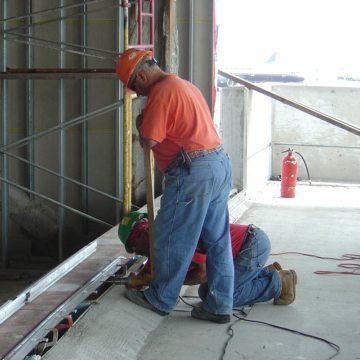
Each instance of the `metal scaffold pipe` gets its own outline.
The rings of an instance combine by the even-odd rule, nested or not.
[[[108,227],[113,227],[114,225],[108,223],[92,216],[84,213],[65,204],[57,201],[39,193],[35,191],[29,189],[11,181],[4,178],[0,176],[0,181],[5,183],[6,184],[13,186],[26,192],[34,195],[63,208],[94,221],[104,225]]]
[[[5,22],[16,21],[24,19],[31,17],[60,11],[66,9],[74,8],[83,6],[85,4],[90,5],[106,1],[108,0],[89,0],[79,4],[74,4],[56,7],[43,10],[36,11],[34,12],[30,12],[26,14],[20,16],[16,16],[5,18],[0,19],[0,22]]]
[[[75,54],[83,56],[95,58],[103,60],[109,60],[116,63],[116,57],[108,57],[85,52],[77,50],[70,49],[66,47],[80,48],[97,52],[116,55],[119,55],[115,52],[110,51],[103,49],[98,49],[71,43],[61,41],[57,41],[49,40],[27,35],[13,32],[7,32],[7,39],[10,41],[28,45],[32,46],[36,46],[40,47],[54,50],[62,52]],[[25,38],[31,40],[22,40],[15,37],[20,37]]]
[[[99,194],[100,195],[107,197],[115,201],[123,203],[122,199],[115,197],[109,194],[90,186],[78,181],[46,168],[33,162],[27,160],[19,156],[4,151],[3,153],[4,153],[10,157],[18,160],[32,166],[33,167],[50,174],[63,179],[77,185],[85,188]]]
[[[7,32],[11,32],[15,30],[22,30],[27,28],[31,26],[38,26],[60,21],[64,20],[71,19],[85,15],[102,11],[109,9],[114,9],[118,8],[118,5],[113,5],[111,6],[106,6],[84,12],[78,12],[75,14],[70,15],[66,16],[62,16],[52,19],[40,21],[35,23],[18,26],[10,28],[7,29],[0,32],[0,34],[6,34]]]
[[[42,137],[57,131],[65,129],[70,127],[75,126],[91,119],[98,116],[117,109],[117,108],[123,104],[123,100],[119,100],[119,101],[81,116],[77,117],[62,124],[57,125],[48,129],[35,134],[31,136],[26,137],[4,146],[0,147],[0,152],[7,151],[17,147],[26,145],[29,141],[38,139]]]
[[[125,215],[131,211],[131,190],[132,168],[132,114],[131,97],[124,87],[123,127],[123,131],[124,149],[123,155],[124,171],[124,177],[123,181],[124,186],[123,195],[124,200],[123,213]],[[128,49],[129,45],[129,6],[127,0],[123,0],[122,5],[124,9],[124,50]]]

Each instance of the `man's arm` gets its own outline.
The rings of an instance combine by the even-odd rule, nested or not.
[[[140,131],[140,127],[143,120],[143,113],[142,113],[138,115],[136,119],[136,127],[139,133],[140,137],[140,143],[142,147],[145,142],[150,148],[151,148],[155,146],[158,142],[154,140],[146,138],[141,137]]]
[[[195,263],[196,268],[195,269],[188,271],[184,283],[184,285],[194,285],[201,284],[207,282],[206,271],[206,264],[199,264]]]
[[[143,143],[147,144],[150,148],[154,147],[158,142],[154,140],[146,138],[141,138],[142,143]]]

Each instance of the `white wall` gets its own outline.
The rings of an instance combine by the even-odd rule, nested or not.
[[[247,192],[249,196],[253,193],[261,189],[270,177],[271,171],[270,163],[271,157],[271,100],[263,95],[253,91],[248,91],[249,96],[247,101],[248,105],[247,124],[247,165],[246,174]]]
[[[236,189],[243,190],[246,186],[246,180],[245,176],[244,165],[246,162],[246,120],[245,122],[246,106],[245,96],[246,90],[243,88],[234,87],[232,88],[224,88],[218,92],[218,96],[220,96],[220,119],[218,132],[221,137],[224,149],[229,154],[232,166],[233,178],[233,184]]]

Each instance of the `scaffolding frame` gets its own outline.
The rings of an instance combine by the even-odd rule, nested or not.
[[[63,252],[64,226],[66,211],[71,211],[83,217],[83,232],[88,233],[89,220],[97,222],[107,227],[114,226],[89,214],[89,190],[116,202],[116,224],[123,214],[137,208],[131,201],[131,192],[132,170],[131,166],[132,134],[131,125],[132,121],[131,106],[133,99],[127,93],[119,81],[116,91],[116,102],[89,113],[88,79],[117,79],[114,67],[119,54],[128,47],[141,48],[149,48],[154,52],[154,0],[117,0],[111,4],[106,0],[82,0],[76,4],[66,5],[64,0],[60,0],[58,7],[33,12],[33,0],[26,0],[24,7],[24,15],[8,17],[8,0],[3,0],[0,5],[0,38],[1,54],[0,61],[1,111],[0,115],[1,123],[0,159],[1,169],[0,175],[2,208],[1,217],[1,267],[6,270],[9,266],[9,187],[14,186],[30,194],[30,198],[39,197],[58,206],[58,223],[59,227],[58,244],[58,262],[62,261],[64,256]],[[115,140],[117,145],[115,159],[116,187],[114,196],[89,185],[89,135],[88,120],[116,110],[116,119]],[[58,125],[40,132],[35,132],[34,101],[35,103],[34,80],[58,80]],[[116,45],[114,51],[96,48],[88,46],[88,31],[89,15],[109,8],[116,8]],[[9,144],[8,127],[9,123],[8,104],[9,99],[8,82],[12,80],[26,81],[26,137]],[[67,160],[65,151],[67,139],[65,129],[77,125],[81,126],[81,181],[69,178],[66,174],[66,164]],[[35,141],[41,137],[56,132],[58,136],[58,171],[53,171],[37,163],[35,157]],[[81,79],[81,115],[70,120],[66,120],[66,86],[65,79]],[[58,199],[54,200],[36,191],[35,182],[35,168],[58,177]],[[46,47],[58,51],[58,68],[34,68],[34,50],[37,46]],[[26,68],[11,68],[7,62],[10,41],[24,44],[26,51]],[[26,186],[15,183],[10,179],[9,162],[10,157],[27,165]],[[46,24],[56,21],[58,29],[58,37],[56,41],[34,37],[34,26]],[[81,211],[66,205],[66,193],[67,181],[81,187]],[[128,40],[129,22],[129,6],[137,5],[138,13],[138,43],[130,45]],[[65,21],[73,17],[80,18],[80,44],[71,43],[67,41]],[[114,68],[89,68],[89,58],[113,60]],[[81,56],[81,68],[67,68],[66,57],[67,52]],[[142,23],[145,17],[150,18],[150,44],[144,44]],[[33,22],[33,16],[55,13],[59,16],[49,20]],[[26,146],[26,154],[24,158],[11,153],[11,150]],[[24,20],[24,25],[10,27],[10,22]],[[143,11],[144,2],[149,4],[149,11]],[[66,12],[71,9],[78,11],[70,15]],[[90,6],[100,6],[95,9]]]

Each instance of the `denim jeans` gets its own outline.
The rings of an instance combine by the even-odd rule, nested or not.
[[[270,254],[271,247],[269,238],[264,231],[256,227],[253,227],[242,246],[241,249],[234,260],[235,278],[233,299],[234,307],[239,307],[278,298],[281,292],[281,282],[280,277],[277,271],[270,272],[264,268]],[[207,284],[202,284],[199,288],[199,295],[202,299],[206,297],[208,290]]]
[[[204,302],[204,309],[216,314],[231,314],[233,302],[234,270],[231,249],[229,228],[228,198],[231,187],[231,169],[228,154],[221,150],[193,159],[190,171],[179,167],[172,169],[165,174],[165,187],[154,226],[154,278],[149,287],[144,291],[144,295],[151,304],[162,311],[169,312],[174,308],[198,242],[201,235],[207,254],[207,271],[209,291]]]

